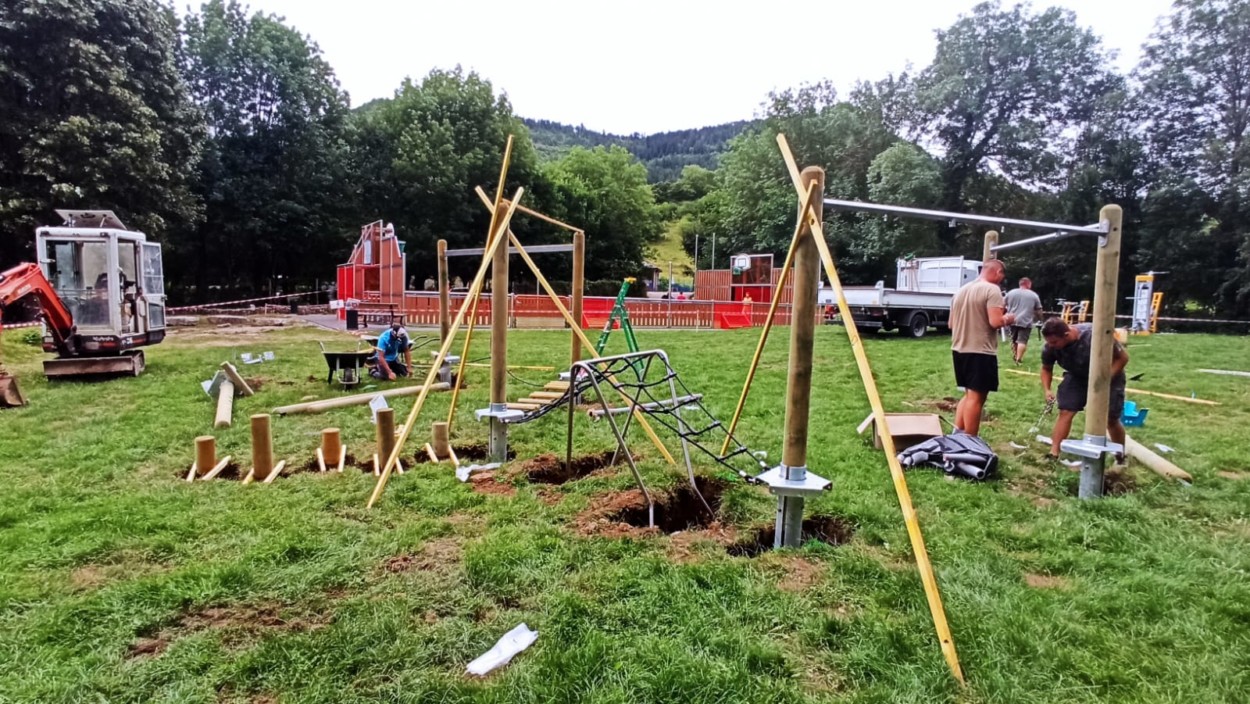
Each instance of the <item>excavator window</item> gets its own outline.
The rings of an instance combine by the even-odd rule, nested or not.
[[[103,242],[80,242],[48,241],[47,256],[49,278],[59,296],[80,329],[99,328],[111,329],[111,311],[108,278],[108,244]]]

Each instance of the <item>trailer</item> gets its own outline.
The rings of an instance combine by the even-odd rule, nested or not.
[[[948,330],[951,302],[958,289],[979,277],[982,262],[961,257],[928,257],[897,260],[896,288],[886,288],[883,280],[872,286],[850,286],[842,288],[850,310],[860,328],[895,330],[915,338],[923,337],[931,327]],[[822,285],[817,298],[826,312],[826,322],[839,322],[833,290]]]

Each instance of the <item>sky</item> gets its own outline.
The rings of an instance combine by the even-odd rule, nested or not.
[[[550,120],[615,134],[652,133],[713,125],[755,117],[769,92],[829,79],[844,95],[857,80],[876,80],[911,65],[921,69],[933,59],[936,29],[946,28],[975,5],[975,0],[815,0],[804,3],[662,0],[533,0],[511,3],[451,0],[244,0],[252,10],[276,14],[318,44],[355,106],[380,97],[390,97],[406,76],[418,81],[433,68],[474,70],[508,97],[517,116]],[[1078,22],[1101,37],[1106,47],[1117,52],[1119,69],[1127,72],[1140,58],[1140,47],[1172,4],[1167,0],[1036,0],[1034,8],[1058,5],[1074,11]]]

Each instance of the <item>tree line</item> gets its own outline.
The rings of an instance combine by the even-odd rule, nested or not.
[[[0,6],[0,267],[31,258],[35,226],[54,223],[56,208],[108,208],[165,244],[168,286],[177,301],[206,300],[328,280],[366,221],[387,219],[406,243],[410,274],[420,280],[433,271],[434,242],[445,237],[453,247],[479,246],[490,217],[471,189],[493,186],[507,134],[517,137],[507,191],[526,186],[525,203],[587,230],[587,277],[605,280],[636,274],[667,220],[677,219],[688,251],[715,236],[719,253],[768,252],[783,255],[793,227],[794,198],[773,138],[784,131],[802,164],[823,165],[830,197],[1079,224],[1095,222],[1101,205],[1117,202],[1125,210],[1122,282],[1140,271],[1157,270],[1170,307],[1224,315],[1250,314],[1250,147],[1250,0],[1177,0],[1147,42],[1139,65],[1121,73],[1096,34],[1064,9],[984,2],[937,34],[937,51],[930,65],[858,84],[843,97],[827,82],[781,90],[766,97],[757,120],[657,135],[616,137],[515,116],[507,97],[484,78],[456,67],[405,80],[391,96],[354,108],[315,43],[274,15],[253,12],[236,0],[209,0],[183,18],[154,0],[12,0]],[[978,256],[983,228],[830,212],[826,231],[848,283],[870,283],[892,276],[895,257],[953,253]],[[1078,298],[1092,289],[1093,240],[1078,237],[1006,255],[1010,273],[1031,275],[1043,296]],[[517,232],[530,242],[564,241],[568,235],[519,216]],[[553,279],[567,278],[567,256],[542,261]],[[697,254],[701,269],[712,265],[705,245]],[[1006,231],[1004,241],[1027,233]]]

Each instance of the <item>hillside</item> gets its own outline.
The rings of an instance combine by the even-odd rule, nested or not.
[[[636,133],[626,136],[609,134],[547,120],[522,118],[542,159],[555,159],[575,146],[589,147],[618,145],[622,146],[638,157],[647,166],[649,178],[652,182],[672,181],[678,178],[683,167],[693,164],[714,170],[720,154],[725,151],[729,140],[753,124],[753,121],[739,121],[720,125],[646,135]]]

